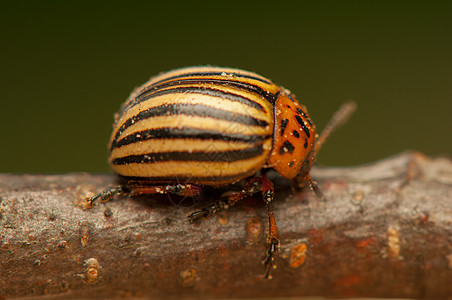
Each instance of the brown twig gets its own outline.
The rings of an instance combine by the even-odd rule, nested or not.
[[[266,211],[257,195],[197,225],[189,224],[185,215],[208,203],[216,194],[206,194],[202,203],[193,203],[191,198],[159,197],[121,198],[87,209],[86,197],[115,183],[113,175],[70,174],[58,175],[20,175],[0,174],[0,233],[0,297],[51,295],[55,298],[139,296],[186,298],[270,297],[315,295],[329,297],[395,297],[440,299],[452,295],[452,162],[446,158],[427,159],[423,154],[408,152],[368,165],[351,168],[317,168],[310,174],[318,181],[327,201],[318,201],[308,189],[291,196],[290,188],[284,180],[276,179],[275,215],[281,238],[281,249],[271,281],[263,279],[264,266],[260,263],[265,255]]]

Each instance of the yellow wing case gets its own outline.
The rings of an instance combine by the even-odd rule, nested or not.
[[[252,175],[265,165],[273,146],[274,122],[274,103],[281,88],[261,76],[253,73],[235,69],[211,67],[191,67],[168,72],[153,78],[135,91],[123,105],[116,118],[110,144],[110,163],[113,170],[120,175],[130,180],[148,181],[154,183],[180,182],[216,186],[229,184]]]

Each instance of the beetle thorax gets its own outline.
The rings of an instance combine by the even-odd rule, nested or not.
[[[306,160],[309,160],[309,164],[313,158],[312,154],[314,151],[316,136],[316,129],[307,112],[306,108],[295,100],[294,96],[284,90],[278,97],[275,104],[275,126],[273,148],[268,161],[268,165],[274,169],[282,176],[288,179],[291,179],[298,175],[304,164],[306,168]]]

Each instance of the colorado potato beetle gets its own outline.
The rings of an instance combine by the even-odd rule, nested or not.
[[[133,92],[116,114],[109,146],[109,162],[114,172],[119,175],[121,184],[89,199],[91,203],[99,198],[107,200],[117,194],[127,194],[131,196],[157,193],[164,194],[168,193],[193,197],[199,195],[203,186],[218,187],[230,185],[246,179],[245,187],[238,191],[227,192],[215,203],[188,216],[190,223],[208,217],[250,195],[260,192],[266,205],[269,224],[267,240],[268,248],[265,263],[265,278],[269,277],[270,269],[275,266],[275,258],[279,245],[278,232],[273,211],[273,183],[266,177],[265,170],[272,169],[288,180],[305,180],[314,192],[320,193],[308,174],[318,151],[327,135],[347,119],[354,110],[354,103],[348,103],[335,114],[320,137],[305,107],[298,102],[290,91],[257,74],[237,69],[205,66],[198,66],[173,70],[154,77]]]

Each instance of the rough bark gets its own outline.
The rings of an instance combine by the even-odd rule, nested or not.
[[[350,168],[315,168],[312,173],[326,197],[326,201],[319,200],[307,189],[292,194],[289,185],[283,180],[275,178],[276,194],[275,213],[281,241],[281,249],[271,281],[263,279],[264,268],[261,262],[265,255],[266,210],[258,194],[197,225],[189,224],[185,215],[207,204],[218,196],[215,192],[205,194],[201,203],[169,196],[142,197],[134,198],[120,197],[87,209],[84,197],[114,184],[114,175],[71,174],[51,175],[22,175],[0,174],[0,298],[49,295],[53,298],[139,296],[198,298],[317,296],[332,297],[394,297],[440,299],[452,296],[452,161],[446,157],[428,158],[419,153],[407,152],[372,164]]]

